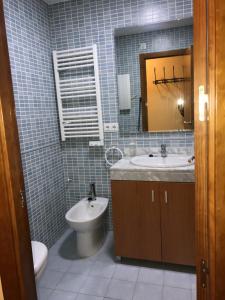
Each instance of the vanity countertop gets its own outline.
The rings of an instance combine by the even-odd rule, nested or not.
[[[147,167],[142,167],[134,165],[130,162],[131,157],[125,157],[113,165],[110,169],[110,180],[123,180],[146,181],[157,181],[180,182],[195,182],[194,165],[189,166],[185,167],[165,169],[151,169]]]

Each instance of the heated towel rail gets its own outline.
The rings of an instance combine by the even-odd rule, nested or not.
[[[60,51],[53,51],[53,55],[54,69],[56,88],[59,116],[61,135],[62,140],[64,141],[69,138],[89,138],[89,146],[102,146],[104,137],[103,130],[101,102],[98,65],[97,48],[96,44],[91,46]]]

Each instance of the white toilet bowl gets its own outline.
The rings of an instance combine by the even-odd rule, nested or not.
[[[74,229],[77,233],[77,249],[79,256],[83,257],[87,257],[92,255],[96,253],[101,246],[103,242],[105,234],[104,225],[104,219],[108,205],[109,200],[106,198],[97,197],[96,200],[90,202],[85,198],[80,201],[76,204],[67,212],[65,216],[66,220],[70,227]]]
[[[43,243],[37,241],[31,241],[33,259],[35,278],[36,280],[39,279],[43,272],[47,264],[48,249],[47,248]]]

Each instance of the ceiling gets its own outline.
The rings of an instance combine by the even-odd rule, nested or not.
[[[45,0],[43,1],[50,5],[53,4],[63,2],[69,1],[67,0]]]

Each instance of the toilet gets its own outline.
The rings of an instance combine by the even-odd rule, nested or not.
[[[47,248],[43,243],[36,241],[31,241],[32,250],[33,260],[34,267],[35,279],[38,280],[42,274],[47,264],[48,249]]]
[[[104,240],[105,235],[104,220],[109,201],[107,198],[98,197],[97,196],[95,200],[89,201],[87,197],[81,200],[76,204],[67,212],[65,216],[66,220],[70,227],[76,231],[77,245],[77,249],[79,257],[86,257],[94,255],[99,249],[102,245]]]

